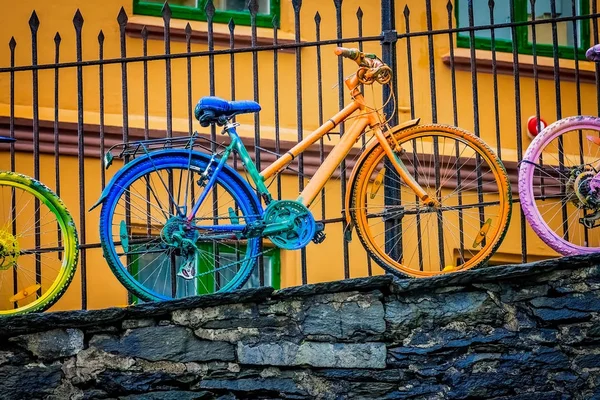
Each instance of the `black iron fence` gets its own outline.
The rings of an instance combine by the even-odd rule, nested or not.
[[[38,53],[53,42],[49,36],[38,37],[40,21],[34,10],[29,21],[31,38],[11,38],[0,65],[1,102],[9,105],[0,120],[0,131],[20,140],[10,147],[10,170],[18,170],[17,153],[32,152],[32,175],[52,187],[61,196],[71,195],[79,204],[66,203],[71,210],[78,210],[82,308],[87,308],[89,252],[99,248],[94,222],[86,211],[96,199],[89,196],[90,186],[104,187],[108,178],[101,162],[105,150],[116,142],[191,134],[194,130],[192,110],[196,99],[205,94],[234,99],[248,98],[272,104],[272,109],[256,115],[248,122],[254,134],[243,139],[253,151],[257,165],[265,165],[308,131],[322,123],[330,111],[340,110],[348,99],[342,84],[347,71],[341,59],[334,61],[331,51],[335,46],[356,47],[381,54],[396,76],[391,89],[384,87],[381,96],[384,102],[392,95],[398,102],[386,102],[384,111],[394,122],[411,118],[460,126],[485,139],[504,160],[516,191],[516,169],[526,144],[524,120],[530,115],[555,120],[568,115],[600,112],[599,68],[582,65],[582,49],[598,41],[597,1],[563,0],[521,0],[476,2],[472,0],[438,1],[403,1],[383,0],[377,5],[350,10],[339,0],[333,0],[334,20],[323,21],[320,12],[308,16],[301,0],[292,0],[293,23],[284,39],[276,17],[266,40],[256,27],[257,1],[249,1],[250,33],[241,33],[232,19],[225,30],[214,31],[212,1],[206,5],[206,31],[196,32],[189,26],[173,28],[169,4],[163,6],[161,27],[132,23],[122,8],[116,19],[119,28],[117,36],[98,31],[96,44],[83,39],[84,17],[78,10],[73,17],[73,27],[53,35],[54,59],[39,60]],[[343,213],[347,174],[352,165],[351,159],[339,167],[339,197],[321,193],[317,219],[342,231],[346,223]],[[327,153],[329,143],[321,141],[318,148],[298,158],[287,173],[296,174],[298,191]],[[525,218],[518,219],[521,261],[527,261],[528,238]],[[348,242],[340,235],[344,277],[353,276]],[[301,251],[301,282],[309,282],[306,250]],[[64,171],[67,156],[77,157],[76,171]],[[278,176],[274,195],[281,199],[284,186]],[[30,118],[18,113],[22,106],[31,106]],[[21,54],[30,54],[30,63],[17,63]],[[62,42],[65,35],[74,37],[68,50]],[[337,213],[327,212],[327,204],[338,204]],[[360,260],[368,265],[368,274],[374,273],[371,260]],[[216,142],[214,126],[206,134]],[[325,90],[336,82],[337,93]],[[56,154],[51,161],[41,154]],[[65,59],[64,53],[75,55],[73,59]],[[55,171],[48,180],[48,170]],[[108,29],[115,23],[106,21]]]

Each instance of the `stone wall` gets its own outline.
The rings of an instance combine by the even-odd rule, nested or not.
[[[0,399],[52,398],[57,399],[118,398],[130,399],[343,398],[409,399],[600,399],[600,256],[567,258],[534,264],[491,268],[423,280],[393,280],[390,275],[278,290],[266,288],[127,308],[25,315],[3,320],[0,329]]]

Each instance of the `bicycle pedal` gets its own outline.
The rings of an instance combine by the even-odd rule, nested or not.
[[[320,231],[317,232],[316,231],[314,236],[313,236],[312,240],[314,243],[319,244],[323,242],[326,238],[326,234],[324,232]]]
[[[318,244],[322,243],[325,239],[327,235],[323,232],[324,228],[324,224],[319,222],[317,223],[316,224],[316,230],[312,240],[314,243]]]

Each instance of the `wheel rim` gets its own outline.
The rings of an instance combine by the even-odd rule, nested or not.
[[[510,195],[504,171],[491,160],[489,154],[473,147],[469,140],[460,137],[456,134],[419,126],[415,132],[405,133],[400,141],[404,152],[400,157],[411,173],[431,197],[441,202],[441,207],[425,208],[412,191],[386,162],[387,158],[382,150],[374,152],[362,179],[355,201],[357,218],[363,241],[374,253],[380,263],[410,276],[422,277],[471,268],[481,263],[493,254],[505,232],[510,212],[508,199]],[[480,197],[475,189],[483,183],[483,192]],[[436,191],[436,184],[443,189]],[[386,182],[392,183],[386,190]],[[439,168],[435,167],[437,157]],[[398,197],[403,200],[394,203]],[[474,207],[480,203],[486,206]],[[387,197],[389,204],[384,207]]]
[[[108,233],[105,245],[113,264],[125,278],[128,288],[143,300],[164,300],[231,290],[239,286],[252,268],[258,243],[256,239],[241,241],[232,236],[221,240],[200,240],[199,251],[193,253],[174,246],[168,229],[181,229],[189,234],[189,240],[197,241],[198,231],[183,227],[183,219],[177,216],[177,209],[188,214],[202,190],[196,183],[202,179],[202,171],[198,166],[184,167],[189,162],[186,158],[184,163],[165,164],[146,170],[129,179],[119,191],[113,204],[108,206],[110,210]],[[213,189],[196,214],[194,222],[198,225],[215,224],[244,224],[256,218],[247,202],[240,202],[240,195],[234,192],[227,182],[218,179]],[[213,210],[212,203],[216,204],[216,214]]]
[[[31,188],[27,178],[12,174],[10,180],[0,180],[0,244],[3,248],[2,267],[0,271],[0,315],[10,315],[27,312],[44,310],[54,303],[59,295],[69,284],[76,262],[77,253],[74,227],[68,226],[63,215],[67,212],[61,204],[55,204],[37,189]],[[39,235],[36,242],[36,225]]]
[[[596,251],[600,246],[600,227],[588,228],[580,222],[580,218],[591,215],[600,210],[600,198],[589,190],[590,177],[595,175],[594,169],[600,162],[600,146],[586,137],[600,138],[598,124],[576,120],[561,128],[531,143],[522,166],[525,175],[523,180],[527,182],[524,186],[521,195],[523,206],[528,208],[526,215],[537,234],[555,250],[566,255]],[[585,200],[586,195],[590,195],[590,201]]]

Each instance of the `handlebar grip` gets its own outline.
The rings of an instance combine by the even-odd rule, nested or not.
[[[334,51],[336,55],[351,59],[356,61],[360,56],[361,52],[357,49],[354,48],[350,49],[341,47],[337,47]]]

